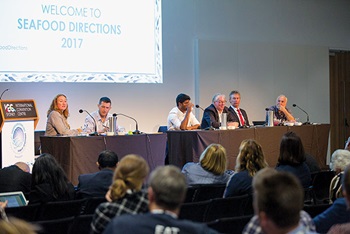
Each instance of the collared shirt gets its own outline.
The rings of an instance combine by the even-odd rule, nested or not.
[[[167,122],[168,130],[180,130],[180,126],[182,121],[184,120],[186,113],[187,112],[183,113],[178,107],[174,107],[169,113]],[[191,111],[188,123],[188,126],[193,126],[199,124],[200,124],[192,112]]]
[[[254,215],[249,222],[245,227],[242,233],[245,234],[262,234],[263,232],[261,226],[260,228],[260,223],[257,215]],[[300,218],[299,225],[303,225],[302,226],[307,228],[307,230],[314,232],[316,231],[316,229],[312,219],[307,212],[306,212],[302,210],[300,212]]]
[[[239,123],[240,121],[240,126],[241,126],[244,124],[241,122],[240,115],[238,112],[238,108],[239,110],[240,108],[233,107],[231,104],[232,109],[234,110],[238,117]],[[244,117],[241,111],[240,110],[241,114],[241,115],[244,121],[247,122],[247,121]]]
[[[106,202],[99,205],[96,210],[92,221],[91,226],[92,233],[102,233],[111,220],[115,217],[125,214],[135,214],[144,213],[148,212],[148,202],[147,193],[143,191],[133,192],[130,190],[128,190],[126,195],[122,198],[112,202]]]
[[[112,114],[108,113],[107,118],[106,116],[105,121],[102,121],[102,119],[99,113],[99,111],[94,111],[96,112],[91,113],[91,115],[94,119],[94,120],[88,115],[86,116],[85,121],[84,128],[84,132],[89,133],[94,132],[95,130],[95,120],[97,124],[97,132],[101,133],[102,132],[106,132],[108,131],[109,123],[109,117],[112,117]]]

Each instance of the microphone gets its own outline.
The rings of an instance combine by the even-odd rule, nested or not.
[[[120,115],[131,119],[135,121],[136,125],[136,130],[132,133],[136,135],[141,134],[141,133],[138,129],[138,123],[135,118],[132,117],[121,113],[116,114],[115,112],[113,115],[113,116],[117,116]]]
[[[9,91],[9,89],[5,89],[1,94],[0,96],[0,100],[2,100],[2,97],[5,92]]]
[[[196,103],[195,107],[201,109],[203,111],[205,110],[197,104]]]
[[[94,128],[95,132],[88,134],[91,136],[97,136],[98,135],[97,128],[97,123],[95,119],[93,117],[88,111],[81,109],[80,108],[79,113],[87,112],[86,113],[94,120],[95,126]]]
[[[309,116],[307,112],[297,105],[295,104],[291,105],[294,107],[300,108],[299,109],[304,112],[307,116],[307,120],[304,124],[303,122],[303,125],[309,125],[310,124],[309,120]]]

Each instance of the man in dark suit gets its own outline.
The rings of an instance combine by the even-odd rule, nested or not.
[[[30,169],[28,165],[26,163],[22,162],[18,162],[13,165],[4,168],[0,170],[0,193],[7,192],[21,191],[26,195],[27,199],[31,188],[31,178]]]
[[[235,122],[232,115],[228,110],[228,108],[224,105],[226,104],[226,100],[225,95],[218,93],[216,94],[215,94],[212,100],[212,104],[204,110],[204,113],[202,119],[201,125],[201,129],[204,129],[212,127],[215,128],[219,128],[221,125],[221,121],[222,121],[221,117],[223,113],[227,113],[227,125],[230,126],[238,126],[238,122],[234,123]]]
[[[95,173],[79,175],[78,180],[79,181],[78,188],[78,197],[84,198],[99,197],[104,197],[112,183],[114,171],[118,163],[118,157],[116,153],[110,150],[105,150],[100,153],[98,159],[96,163],[100,171]]]
[[[231,104],[232,105],[228,108],[233,117],[235,122],[238,122],[240,127],[243,126],[248,126],[250,125],[246,111],[240,108],[239,107],[241,99],[241,95],[240,95],[239,91],[234,90],[233,92],[232,90],[229,96],[229,101]]]

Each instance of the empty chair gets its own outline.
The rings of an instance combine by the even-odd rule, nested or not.
[[[95,211],[99,204],[103,203],[108,201],[103,197],[95,197],[87,199],[87,200],[82,210],[82,213],[85,214],[94,214]]]
[[[206,212],[208,206],[210,202],[210,200],[206,200],[206,201],[195,202],[187,203],[183,203],[180,210],[179,219],[186,219],[198,222],[203,222]]]
[[[158,132],[165,133],[167,132],[167,126],[159,126],[158,131]]]
[[[38,234],[64,234],[69,232],[67,231],[71,228],[70,227],[74,220],[74,217],[68,217],[66,218],[50,220],[39,221],[33,222],[33,224],[38,226],[42,229],[39,231],[38,230]]]
[[[317,172],[313,177],[312,185],[313,195],[315,200],[314,203],[316,204],[320,204],[329,203],[329,190],[331,181],[335,175],[333,171],[328,170],[326,171]]]
[[[85,234],[90,233],[91,225],[90,227],[93,218],[93,214],[89,214],[85,215],[80,215],[76,217],[75,218],[68,232],[68,234]]]
[[[255,212],[253,212],[252,201],[252,195],[248,194],[245,195],[226,198],[219,198],[211,200],[206,211],[204,221],[207,222],[213,221],[217,219],[229,217],[235,217],[247,215],[251,215]]]
[[[33,204],[25,206],[13,207],[7,207],[6,210],[6,214],[10,217],[14,217],[28,221],[35,221],[38,215],[39,209],[40,209],[40,205],[38,202],[37,204]]]
[[[187,190],[185,199],[184,203],[193,202],[194,198],[195,198],[195,194],[200,185],[192,185],[188,187]]]
[[[41,205],[41,208],[39,212],[39,215],[37,220],[48,220],[64,218],[72,216],[76,216],[80,214],[82,207],[85,203],[87,199],[81,199],[77,200],[61,201],[50,202]]]
[[[193,197],[193,202],[203,201],[212,199],[217,198],[222,198],[226,187],[226,184],[201,184],[203,185],[198,185],[198,187]]]
[[[247,216],[231,217],[218,219],[214,221],[207,223],[208,227],[209,227],[216,230],[221,233],[228,234],[241,234],[245,226],[250,220],[253,216],[254,215],[249,215]]]

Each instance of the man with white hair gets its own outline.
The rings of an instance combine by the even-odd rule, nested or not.
[[[276,105],[270,107],[269,110],[273,111],[274,113],[274,119],[282,123],[286,121],[291,121],[289,122],[295,121],[295,120],[289,109],[287,107],[287,102],[288,100],[286,96],[282,94],[278,96],[276,100]]]

